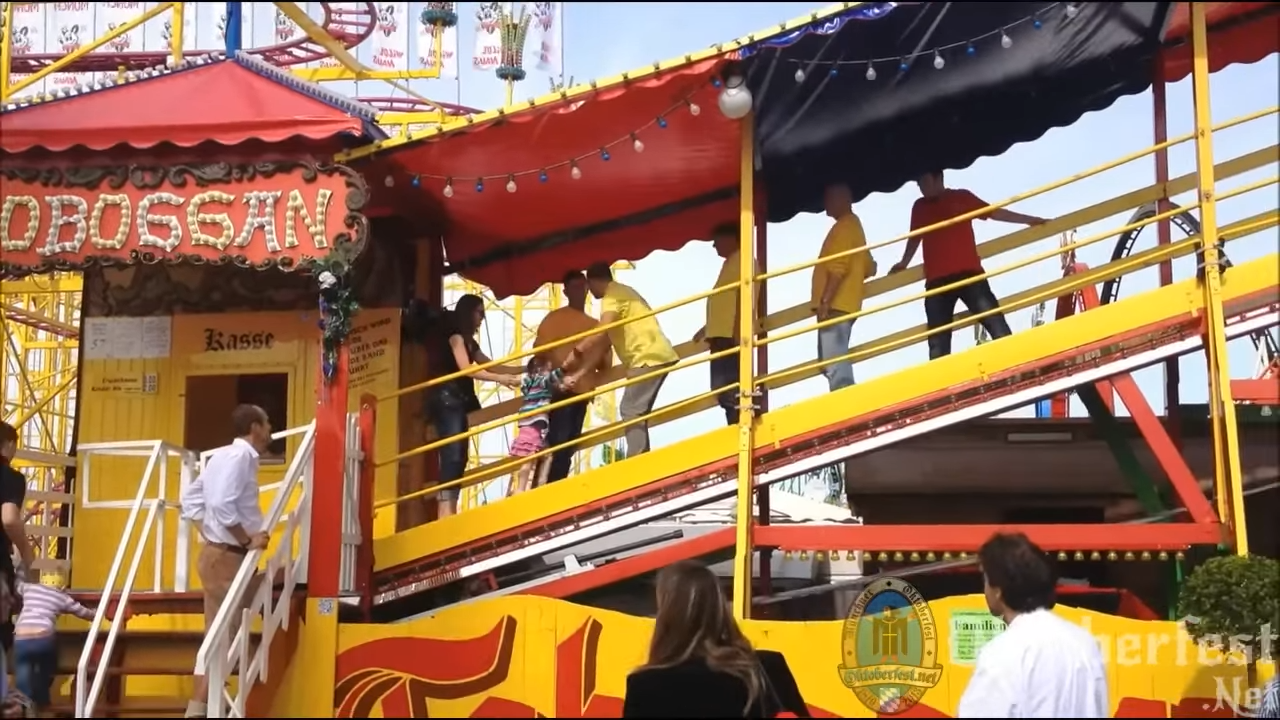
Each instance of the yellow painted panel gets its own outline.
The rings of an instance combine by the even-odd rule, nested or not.
[[[627,674],[644,662],[653,621],[540,597],[510,596],[444,611],[431,618],[396,625],[339,625],[335,706],[349,710],[358,694],[347,681],[358,673],[379,672],[400,682],[383,684],[377,694],[363,698],[371,704],[371,717],[404,717],[397,703],[413,702],[421,692],[432,717],[533,717],[618,717]],[[1058,613],[1087,627],[1099,639],[1109,664],[1113,713],[1124,703],[1131,717],[1169,717],[1167,703],[1213,704],[1217,677],[1229,684],[1246,673],[1242,665],[1226,663],[1214,653],[1200,653],[1176,623],[1139,621],[1061,607]],[[841,621],[811,622],[746,621],[743,628],[756,646],[785,653],[803,696],[818,717],[875,717],[842,683],[836,668],[842,663]],[[943,670],[941,682],[924,695],[921,703],[952,716],[972,672],[952,631],[952,619],[986,611],[982,595],[948,598],[932,603]],[[464,681],[474,689],[462,697],[431,698],[432,687],[456,686]],[[280,717],[314,716],[315,709],[285,705],[274,708]],[[295,693],[283,688],[281,697],[302,695],[314,683],[300,672],[289,680],[299,686]],[[1274,671],[1263,666],[1262,678]],[[362,683],[363,691],[379,683]],[[334,717],[352,717],[348,711]]]
[[[755,433],[755,446],[762,450],[790,438],[830,426],[848,418],[852,408],[888,407],[1021,364],[1037,361],[1142,326],[1200,310],[1204,298],[1193,279],[1152,291],[943,358],[764,414]],[[383,538],[375,543],[376,570],[386,569],[561,512],[586,505],[705,464],[732,457],[736,451],[737,431],[732,428],[722,428],[543,488]],[[1232,268],[1224,281],[1223,302],[1266,290],[1276,290],[1280,279],[1280,265],[1275,254]]]
[[[182,447],[186,430],[188,378],[200,376],[284,373],[289,375],[288,423],[295,428],[314,419],[319,339],[316,313],[277,312],[174,316],[169,357],[157,359],[83,361],[79,407],[79,443],[161,439]],[[359,392],[389,394],[399,387],[399,310],[373,309],[360,312],[353,326],[353,378],[350,409],[357,410]],[[76,540],[72,544],[72,587],[98,590],[104,585],[128,517],[128,510],[77,507],[74,522]],[[142,458],[96,457],[90,466],[89,501],[132,500],[136,495],[146,459]],[[156,547],[163,550],[161,588],[173,589],[178,520],[176,511],[167,512],[158,531],[163,542],[147,541],[134,590],[145,591],[153,588]],[[377,425],[376,452],[394,454],[398,441],[398,421],[392,414]],[[375,483],[375,500],[395,496],[396,467],[379,468]],[[180,479],[179,464],[175,461],[166,466],[165,498],[177,500]],[[263,464],[258,478],[263,485],[282,481],[287,464]],[[374,530],[389,534],[394,527],[394,507],[380,511]],[[289,440],[285,457],[292,457],[300,438]],[[264,511],[274,498],[268,491],[262,497]],[[191,587],[199,587],[192,562]],[[210,423],[226,423],[222,418],[208,418]],[[134,536],[141,530],[141,517]]]

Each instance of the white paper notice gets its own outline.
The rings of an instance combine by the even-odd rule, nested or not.
[[[85,360],[98,360],[109,359],[110,343],[110,318],[85,318],[83,326],[83,335],[80,350]]]
[[[172,318],[165,316],[163,317],[147,317],[142,320],[141,349],[140,357],[148,359],[169,357],[171,348]]]
[[[110,328],[110,359],[135,359],[142,357],[142,341],[143,329],[142,318],[114,318]]]

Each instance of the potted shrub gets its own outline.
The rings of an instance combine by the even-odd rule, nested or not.
[[[1257,660],[1262,659],[1264,647],[1273,657],[1279,650],[1262,635],[1280,633],[1280,561],[1256,555],[1244,556],[1232,555],[1212,558],[1195,568],[1184,583],[1179,596],[1178,611],[1185,621],[1187,632],[1197,643],[1219,648],[1224,652],[1237,651],[1244,654],[1250,689],[1257,685]]]

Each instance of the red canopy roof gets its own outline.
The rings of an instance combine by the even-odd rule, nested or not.
[[[581,269],[592,262],[640,259],[657,250],[676,250],[692,239],[705,238],[716,223],[736,219],[739,143],[738,123],[727,120],[715,107],[719,91],[710,83],[724,57],[702,57],[652,74],[644,69],[558,103],[553,97],[502,112],[403,145],[368,167],[415,180],[413,191],[428,212],[445,218],[444,240],[451,269],[490,288],[497,297],[531,293],[543,283],[556,281],[566,270]],[[1278,50],[1277,3],[1209,3],[1211,69],[1216,71],[1234,63],[1253,63]],[[1169,82],[1185,77],[1190,68],[1188,3],[1178,3],[1166,34],[1166,72]],[[634,131],[646,149],[637,157],[628,136]],[[582,178],[571,179],[567,160],[576,158]],[[687,99],[705,110],[694,117],[681,104]],[[504,190],[511,172],[517,173],[515,195]],[[452,197],[444,198],[445,179],[451,179]],[[726,55],[747,39],[723,45]],[[590,149],[608,147],[610,160]],[[484,177],[484,189],[476,190],[476,177]],[[653,122],[661,115],[665,121],[661,129]],[[545,182],[537,168],[547,168]]]
[[[439,203],[447,222],[445,241],[450,269],[488,287],[499,297],[532,293],[544,283],[596,262],[639,259],[658,249],[676,250],[694,238],[708,238],[715,225],[737,218],[739,123],[727,119],[717,108],[718,91],[710,79],[720,60],[712,59],[588,94],[582,100],[507,115],[498,121],[413,146],[390,157],[402,176],[417,177],[420,200]],[[511,257],[511,249],[548,248],[534,256]],[[446,182],[452,186],[452,198],[442,196]],[[483,190],[477,191],[477,178],[484,178]],[[508,193],[508,183],[515,182],[516,193]]]
[[[1208,59],[1212,73],[1234,64],[1252,64],[1280,51],[1280,6],[1273,2],[1205,2],[1207,23],[1210,29]],[[1177,82],[1191,73],[1190,3],[1177,3],[1164,38],[1169,45],[1164,52],[1164,74],[1166,82]]]
[[[145,71],[127,82],[104,88],[82,88],[75,94],[10,108],[0,116],[0,150],[13,154],[37,148],[58,152],[79,146],[99,152],[122,144],[143,150],[165,142],[186,148],[210,141],[230,146],[251,140],[277,142],[296,137],[318,140],[344,133],[363,136],[376,111],[300,80],[251,58],[239,57],[233,60],[207,62],[204,58],[175,69]]]

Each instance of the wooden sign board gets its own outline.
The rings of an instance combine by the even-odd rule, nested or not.
[[[362,179],[345,166],[304,162],[271,162],[241,166],[225,164],[144,168],[138,166],[40,170],[7,167],[0,174],[0,246],[3,268],[9,275],[82,268],[93,263],[116,264],[187,261],[291,269],[307,259],[323,256],[341,242],[363,242],[367,222],[360,212],[368,196]]]

